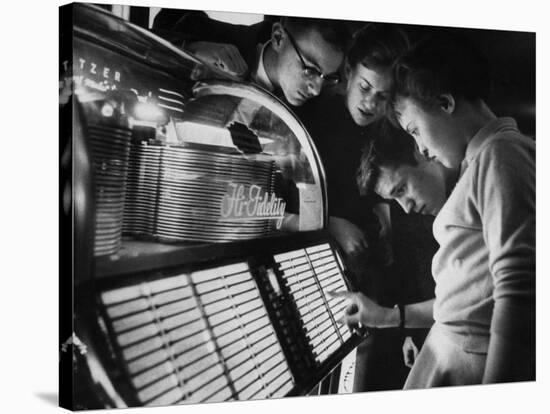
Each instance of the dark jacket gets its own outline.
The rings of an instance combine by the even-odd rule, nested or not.
[[[231,44],[236,46],[250,69],[256,65],[256,49],[258,44],[262,44],[268,41],[271,35],[271,30],[274,18],[269,18],[250,26],[232,24],[211,19],[205,12],[201,11],[170,9],[162,9],[155,18],[152,29],[157,34],[179,47],[185,42],[196,40]]]

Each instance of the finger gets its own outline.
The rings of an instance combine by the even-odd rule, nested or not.
[[[346,252],[349,254],[355,254],[363,250],[364,248],[363,244],[362,244],[361,240],[349,240],[345,247]]]
[[[409,358],[408,360],[409,364],[409,367],[412,367],[414,364],[416,358],[413,350],[410,350],[408,354]]]
[[[345,312],[343,312],[347,315],[351,315],[356,313],[359,311],[358,307],[355,303],[351,303],[345,308]]]
[[[347,312],[347,309],[342,315],[341,317],[337,319],[337,322],[341,324],[352,325],[352,324],[357,325],[361,324],[360,323],[359,313],[355,312]]]
[[[352,300],[353,299],[355,295],[353,292],[343,291],[328,291],[326,292],[330,297],[335,298],[344,298]]]
[[[411,369],[415,359],[413,354],[414,354],[412,349],[408,349],[406,353],[405,354],[405,365]]]
[[[363,325],[360,320],[360,314],[358,313],[353,313],[355,314],[348,315],[344,315],[338,320],[341,324],[345,324],[349,326],[355,325],[359,326]]]

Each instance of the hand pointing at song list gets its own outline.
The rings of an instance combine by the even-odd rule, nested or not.
[[[399,314],[398,309],[382,307],[362,293],[358,292],[343,292],[329,292],[329,295],[336,298],[346,298],[349,302],[344,315],[339,321],[350,326],[364,326],[378,328],[397,327],[399,323]]]

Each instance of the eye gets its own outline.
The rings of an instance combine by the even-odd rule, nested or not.
[[[395,196],[400,197],[404,194],[405,190],[405,186],[403,185],[399,187],[395,192]]]
[[[418,136],[418,129],[416,128],[412,128],[412,129],[407,126],[405,129],[406,132],[410,135],[414,137]],[[417,150],[418,148],[418,143],[417,145]]]
[[[366,92],[370,91],[370,85],[365,82],[361,82],[359,86],[362,91]]]
[[[309,66],[304,66],[303,68],[303,72],[306,77],[313,77],[318,76],[319,72],[314,68]]]

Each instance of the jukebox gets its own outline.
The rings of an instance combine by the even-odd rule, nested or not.
[[[309,135],[294,115],[276,97],[252,85],[237,82],[142,29],[93,6],[78,4],[61,8],[61,193],[62,219],[71,225],[61,228],[61,242],[73,247],[72,261],[61,259],[60,360],[60,403],[73,410],[273,398],[307,394],[329,375],[359,342],[359,336],[337,322],[346,308],[345,300],[331,297],[328,292],[348,289],[342,262],[326,231],[327,202],[323,167]]]

